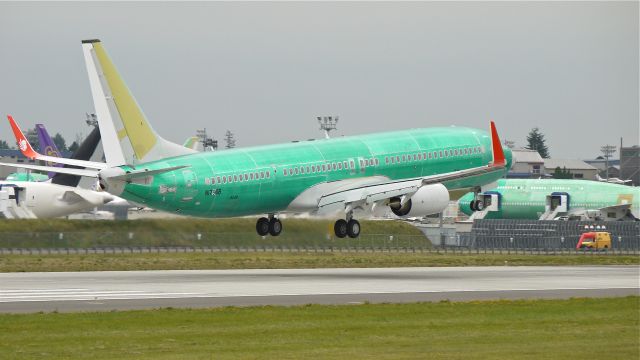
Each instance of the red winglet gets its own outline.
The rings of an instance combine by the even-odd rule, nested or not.
[[[506,161],[504,153],[501,142],[498,135],[495,124],[492,120],[490,123],[492,143],[492,149],[493,161],[492,166],[502,166],[506,164]]]
[[[40,155],[34,150],[29,142],[21,130],[16,123],[11,115],[7,115],[8,118],[19,148],[25,157],[31,159],[35,158]]]

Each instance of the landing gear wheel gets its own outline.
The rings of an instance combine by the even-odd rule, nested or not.
[[[475,211],[477,210],[475,206],[476,200],[472,200],[471,202],[470,200],[469,206],[471,210],[471,211]]]
[[[348,225],[347,221],[343,219],[340,219],[335,222],[334,226],[334,230],[336,237],[340,238],[344,238],[347,234]]]
[[[282,224],[280,220],[276,218],[272,218],[269,223],[269,233],[273,236],[279,236],[282,230]]]
[[[262,217],[257,220],[256,226],[256,230],[259,236],[264,236],[269,234],[270,227],[270,223],[268,219],[264,217]]]
[[[476,200],[475,208],[479,211],[482,211],[484,208],[484,202],[480,200]]]
[[[353,219],[352,219],[348,221],[347,226],[347,233],[350,238],[356,238],[359,236],[360,232],[360,224],[357,220]]]

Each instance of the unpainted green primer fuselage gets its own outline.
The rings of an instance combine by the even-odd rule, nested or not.
[[[246,148],[201,153],[165,159],[140,165],[135,168],[155,169],[185,165],[190,167],[142,179],[127,184],[121,194],[123,198],[162,210],[203,217],[224,217],[283,212],[296,197],[306,190],[318,184],[356,178],[382,176],[392,180],[416,178],[471,168],[485,166],[492,160],[490,135],[486,131],[459,127],[443,127],[411,130]],[[485,174],[444,183],[449,190],[465,188],[487,184],[503,176],[506,170],[502,168]],[[508,168],[511,164],[511,152],[504,148]]]
[[[484,219],[537,219],[545,212],[546,198],[553,192],[569,194],[569,204],[571,209],[596,209],[628,203],[632,205],[632,213],[638,214],[640,203],[640,188],[616,184],[585,180],[543,179],[499,179],[496,188],[489,190],[501,193],[501,206],[499,211],[488,212]],[[474,198],[474,193],[468,193],[459,199],[460,210],[470,216],[473,212],[470,208],[470,203]]]

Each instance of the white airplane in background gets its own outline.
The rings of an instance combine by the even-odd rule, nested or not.
[[[60,168],[61,172],[57,172],[50,180],[42,182],[16,181],[0,181],[0,210],[7,218],[51,218],[65,216],[75,213],[91,210],[97,206],[104,205],[116,198],[108,193],[91,189],[91,183],[82,183],[80,177],[63,173],[64,168]],[[89,160],[94,153],[100,141],[100,134],[97,127],[83,142],[74,155],[73,159],[84,160]],[[16,126],[13,119],[9,114],[8,118],[15,132]]]

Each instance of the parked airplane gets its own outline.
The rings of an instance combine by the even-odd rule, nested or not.
[[[535,219],[548,220],[558,218],[588,218],[608,220],[628,219],[632,220],[640,216],[640,188],[622,185],[586,180],[532,179],[500,179],[497,183],[497,187],[477,195],[469,192],[459,199],[459,205],[462,212],[475,218],[498,219]]]
[[[79,176],[70,175],[62,172],[69,168],[47,167],[46,171],[50,170],[57,173],[48,181],[37,182],[29,181],[0,181],[0,209],[4,212],[5,216],[21,218],[44,218],[65,216],[74,213],[87,210],[106,203],[112,200],[114,196],[105,192],[99,192],[78,186],[81,180]],[[100,134],[97,127],[83,142],[73,157],[78,161],[88,160],[94,152],[100,140]],[[21,164],[6,164],[11,167]],[[21,148],[23,143],[18,143]]]
[[[478,188],[503,176],[511,162],[511,150],[502,148],[493,121],[490,134],[481,130],[457,127],[418,129],[302,142],[198,153],[164,139],[155,133],[108,56],[99,40],[85,40],[82,44],[107,163],[53,159],[34,151],[16,124],[10,120],[21,149],[30,158],[83,166],[84,170],[64,169],[67,173],[98,178],[101,186],[110,193],[161,210],[202,217],[228,217],[259,214],[268,214],[257,221],[256,228],[259,235],[279,235],[283,227],[276,214],[288,212],[308,212],[314,214],[342,213],[344,218],[335,221],[334,230],[338,237],[358,237],[361,225],[353,217],[355,211],[371,211],[380,206],[389,206],[397,216],[422,216],[441,212],[449,203],[449,189]],[[25,168],[46,170],[50,168],[24,164]]]

